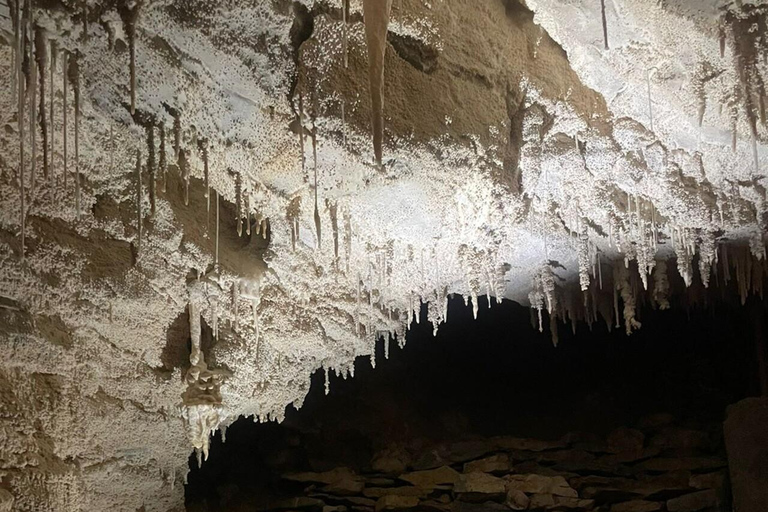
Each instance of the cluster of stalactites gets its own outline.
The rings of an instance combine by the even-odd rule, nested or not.
[[[185,375],[186,388],[182,395],[181,411],[190,441],[197,454],[198,464],[202,463],[203,458],[207,460],[210,440],[210,436],[218,427],[225,415],[222,403],[221,386],[230,373],[224,370],[209,369],[201,345],[201,335],[202,331],[201,318],[202,309],[207,308],[212,318],[212,328],[214,336],[218,336],[218,310],[220,299],[220,290],[215,283],[211,284],[206,278],[193,282],[189,287],[189,298],[188,309],[191,345],[189,360],[190,366]]]

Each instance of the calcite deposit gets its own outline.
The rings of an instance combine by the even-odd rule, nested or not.
[[[208,435],[242,416],[278,422],[289,405],[300,407],[315,369],[352,375],[355,356],[372,355],[377,336],[396,336],[401,345],[422,306],[436,329],[447,320],[447,296],[460,295],[477,310],[505,298],[532,305],[536,328],[550,329],[555,343],[558,324],[602,321],[633,333],[637,307],[672,307],[723,284],[722,301],[762,292],[766,274],[766,139],[765,92],[768,4],[761,0],[614,0],[257,0],[1,0],[0,7],[0,383],[3,422],[0,431],[0,506],[22,511],[182,510],[187,459],[192,449],[207,450]]]

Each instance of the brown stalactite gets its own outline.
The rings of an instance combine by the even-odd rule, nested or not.
[[[366,39],[367,43],[369,59],[369,84],[371,97],[372,111],[373,144],[376,164],[381,167],[383,152],[384,122],[383,118],[384,102],[383,94],[384,84],[384,62],[387,43],[387,33],[392,4],[392,0],[363,0]]]

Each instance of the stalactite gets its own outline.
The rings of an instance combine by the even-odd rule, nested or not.
[[[148,186],[150,202],[150,214],[154,217],[156,210],[156,159],[155,148],[154,123],[149,123],[146,128],[147,134],[147,151],[148,155],[147,160],[148,182]]]
[[[20,0],[8,0],[9,13],[12,25],[13,35],[13,46],[11,56],[11,64],[9,69],[11,70],[11,97],[15,98],[18,93],[17,87],[19,82],[18,67],[21,58],[20,15]]]
[[[190,173],[187,157],[185,149],[180,149],[178,156],[178,166],[180,170],[182,179],[184,183],[184,202],[185,206],[189,206],[189,199]]]
[[[350,0],[342,0],[342,47],[344,69],[348,69],[348,23],[350,8]],[[342,118],[343,116],[343,110],[342,111]],[[343,109],[343,103],[341,108]]]
[[[69,80],[73,82],[74,103],[75,125],[75,138],[74,142],[75,148],[75,174],[74,178],[75,184],[75,199],[76,217],[79,222],[80,218],[80,187],[79,164],[79,135],[80,113],[80,94],[79,61],[79,52],[75,51],[70,60],[68,74]]]
[[[237,173],[235,181],[236,220],[237,230],[238,237],[242,236],[242,230],[243,226],[242,217],[242,177],[241,173]]]
[[[249,236],[251,235],[251,195],[249,190],[245,196],[246,202],[245,206],[246,222],[246,235]]]
[[[30,186],[32,198],[34,199],[37,177],[37,136],[38,114],[37,92],[38,72],[37,74],[36,57],[35,30],[30,19],[29,35],[28,76],[28,83],[27,88],[29,99],[29,108],[30,156]]]
[[[160,174],[162,178],[162,190],[164,194],[167,190],[167,167],[166,144],[166,134],[164,122],[161,122],[159,128],[159,147],[160,145],[159,164]]]
[[[131,115],[135,115],[136,99],[136,26],[142,2],[141,0],[134,0],[131,2],[127,2],[120,7],[119,11],[123,24],[124,30],[128,40],[129,51],[130,93],[130,111]]]
[[[699,245],[699,270],[702,283],[706,289],[709,285],[711,269],[716,262],[717,253],[715,243],[715,237],[714,233],[705,233],[707,232],[701,234],[701,241]]]
[[[207,208],[207,212],[210,212],[210,188],[209,157],[207,139],[198,139],[198,148],[201,154],[203,162],[204,172],[204,189],[205,187],[204,196],[206,199]]]
[[[301,92],[299,92],[298,101],[298,105],[299,127],[298,126],[299,135],[301,158],[302,175],[305,175],[306,169],[305,147],[304,142],[304,125],[303,102],[303,97]]]
[[[670,305],[669,300],[669,293],[670,287],[667,274],[667,261],[662,259],[657,262],[653,272],[654,285],[653,290],[653,298],[655,302],[661,310],[669,309]]]
[[[631,286],[629,280],[629,271],[623,265],[614,265],[614,286],[621,296],[623,303],[623,312],[626,334],[631,335],[634,330],[639,329],[641,325],[636,318],[636,300]]]
[[[50,153],[49,172],[51,176],[55,171],[55,95],[56,91],[55,84],[55,75],[57,64],[58,48],[58,44],[56,40],[51,39],[49,47],[50,53],[50,82],[49,86],[50,90],[49,94],[50,100],[49,112],[50,128],[49,132],[50,144]]]
[[[43,157],[43,170],[45,179],[48,180],[49,176],[49,165],[48,124],[46,114],[45,87],[45,83],[47,79],[48,43],[44,31],[41,27],[35,26],[35,57],[37,64],[37,71],[39,79],[40,98],[39,103],[39,124],[42,135]]]
[[[67,187],[68,163],[68,71],[69,65],[68,61],[69,55],[65,49],[63,52],[63,61],[62,65],[63,69],[63,139],[63,182],[65,191]]]
[[[371,95],[373,135],[373,142],[375,159],[378,166],[382,165],[382,153],[384,130],[383,107],[384,65],[385,52],[387,44],[386,39],[392,3],[392,0],[363,0],[364,20],[369,62],[369,84]]]
[[[647,93],[648,109],[650,128],[651,132],[655,131],[654,130],[653,111],[651,89],[651,77],[654,70],[649,70],[646,77],[647,81]]]
[[[220,215],[219,194],[216,190],[216,205],[215,203],[216,211],[216,215],[215,238],[215,255],[214,268],[218,273],[219,265],[219,219]]]
[[[580,223],[581,227],[579,235],[578,255],[579,267],[579,272],[580,286],[582,291],[585,291],[589,289],[590,282],[589,269],[589,245],[588,228],[586,219],[582,219]]]
[[[314,180],[314,220],[316,232],[317,244],[317,249],[320,250],[322,245],[321,222],[318,205],[318,173],[317,150],[317,134],[316,117],[314,117],[313,122],[312,140],[313,154]],[[313,115],[316,116],[316,110]]]
[[[19,157],[19,182],[20,204],[20,258],[23,263],[25,256],[26,234],[26,203],[25,198],[26,194],[25,179],[26,168],[25,167],[25,136],[24,132],[25,114],[24,104],[26,79],[23,64],[27,50],[26,45],[26,17],[29,11],[25,8],[25,14],[22,15],[20,4],[16,4],[19,11],[17,15],[25,17],[18,20],[17,26],[20,37],[18,41],[18,55],[16,61],[16,67],[18,95],[18,114],[19,148],[20,152]]]
[[[174,111],[173,115],[174,121],[173,127],[174,143],[174,158],[178,160],[181,149],[181,135],[182,130],[180,117],[181,115],[178,111]]]
[[[136,156],[135,176],[136,194],[137,220],[137,261],[141,252],[141,248],[143,228],[142,199],[143,194],[142,189],[141,162],[141,151],[137,149]]]
[[[337,264],[339,259],[339,238],[338,215],[338,207],[337,203],[326,200],[328,207],[331,220],[332,233],[333,237],[334,257]]]
[[[603,33],[604,42],[604,46],[605,50],[609,49],[607,22],[606,15],[605,0],[600,0],[601,6],[601,13]]]

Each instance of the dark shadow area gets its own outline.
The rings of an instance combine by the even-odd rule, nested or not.
[[[435,338],[422,310],[421,324],[414,324],[401,351],[392,340],[388,359],[384,358],[384,341],[379,342],[376,369],[372,369],[367,357],[356,360],[355,377],[345,380],[331,373],[329,396],[324,396],[324,371],[315,372],[305,405],[299,412],[289,407],[284,424],[257,424],[243,417],[228,428],[226,444],[216,434],[209,459],[199,470],[193,456],[186,494],[187,510],[321,510],[325,505],[363,512],[384,509],[458,510],[466,512],[469,500],[455,488],[425,494],[418,505],[388,507],[368,491],[373,487],[409,485],[398,478],[403,472],[447,465],[462,473],[465,463],[493,453],[509,460],[516,474],[562,475],[591,505],[572,510],[610,510],[611,504],[628,498],[666,500],[693,490],[692,475],[719,467],[682,467],[686,485],[656,494],[600,493],[573,478],[605,478],[637,481],[668,476],[654,463],[661,458],[719,457],[725,461],[721,427],[727,405],[759,392],[752,314],[765,314],[765,304],[752,297],[746,307],[718,306],[717,310],[646,311],[641,329],[628,338],[621,328],[609,333],[603,324],[591,330],[581,323],[573,334],[569,326],[560,326],[560,346],[553,348],[548,332],[540,333],[531,327],[529,309],[507,301],[488,309],[483,299],[477,321],[460,299],[450,300],[448,320]],[[315,480],[293,481],[285,476],[300,471],[322,472],[342,467],[365,478],[364,489],[342,493],[347,501],[335,498]],[[508,440],[500,456],[496,435],[556,442],[541,453]],[[640,436],[637,455],[624,455],[626,443],[623,436]],[[279,502],[283,497],[312,496],[313,502]],[[529,510],[556,510],[557,506],[527,504]],[[476,510],[494,510],[504,499],[487,498],[499,502]],[[681,442],[669,441],[671,431],[684,438]],[[363,496],[355,505],[350,494]]]

